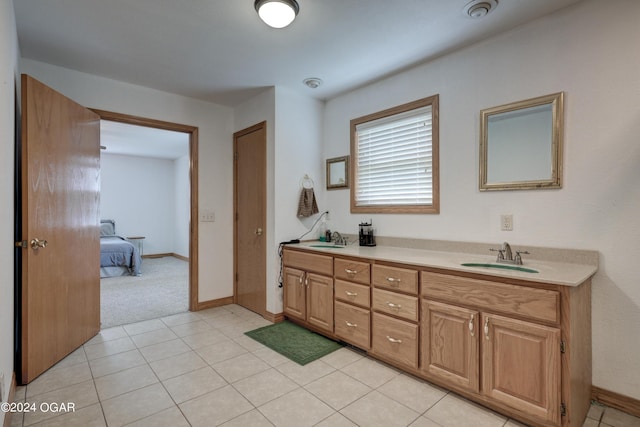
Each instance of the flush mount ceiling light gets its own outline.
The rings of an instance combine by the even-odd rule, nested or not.
[[[310,88],[314,89],[319,87],[323,82],[322,80],[318,78],[312,77],[313,78],[308,78],[304,80],[303,81],[304,84]]]
[[[498,0],[474,0],[469,3],[463,8],[463,12],[465,16],[475,19],[479,19],[484,17],[491,12],[496,8],[498,4]]]
[[[299,11],[299,6],[296,0],[256,0],[254,6],[260,18],[268,25],[274,28],[283,28],[289,25],[296,17]]]

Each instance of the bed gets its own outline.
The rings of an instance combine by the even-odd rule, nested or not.
[[[115,231],[115,220],[101,220],[100,251],[100,278],[129,275],[136,276],[140,276],[141,257],[137,247],[122,237],[117,235]]]

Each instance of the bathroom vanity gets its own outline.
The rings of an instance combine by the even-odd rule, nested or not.
[[[343,248],[317,247],[316,241],[286,246],[283,252],[284,278],[284,313],[287,318],[330,338],[346,342],[389,364],[448,389],[529,425],[548,426],[582,426],[590,405],[591,383],[591,279],[598,265],[575,262],[533,261],[521,270],[496,266],[492,257],[468,253],[385,246],[369,247],[348,246]]]

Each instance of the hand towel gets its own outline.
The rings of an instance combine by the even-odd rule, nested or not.
[[[313,188],[304,188],[303,186],[300,196],[298,206],[297,217],[308,217],[319,212]]]

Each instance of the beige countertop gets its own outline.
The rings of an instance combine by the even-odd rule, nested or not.
[[[338,256],[342,255],[366,258],[378,261],[383,261],[472,273],[496,277],[508,278],[567,286],[578,286],[597,272],[597,265],[571,262],[559,262],[524,258],[522,267],[536,270],[537,273],[526,272],[497,268],[475,267],[462,266],[461,263],[473,263],[496,264],[496,255],[447,251],[443,251],[387,246],[363,247],[353,244],[338,248],[318,247],[312,247],[316,245],[330,245],[332,244],[316,241],[310,241],[297,244],[286,245],[292,248],[298,248]]]

